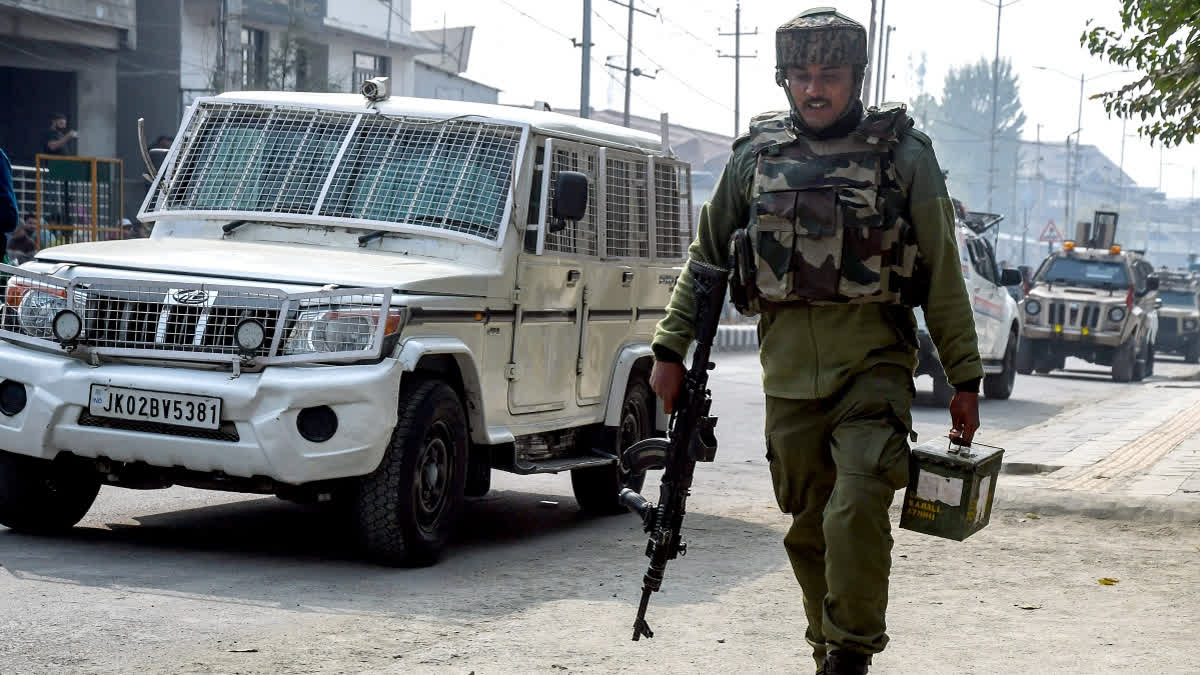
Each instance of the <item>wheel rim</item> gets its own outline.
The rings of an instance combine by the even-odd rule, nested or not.
[[[419,526],[427,532],[434,530],[448,500],[451,475],[454,468],[452,462],[453,435],[445,423],[439,421],[434,423],[428,433],[417,461],[414,488],[416,495],[416,519]]]
[[[643,420],[635,400],[627,400],[623,406],[620,426],[617,439],[617,454],[619,459],[617,463],[618,477],[623,484],[627,483],[631,475],[622,460],[624,451],[632,445],[644,438]]]

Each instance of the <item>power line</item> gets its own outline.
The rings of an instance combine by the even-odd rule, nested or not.
[[[726,104],[706,94],[701,90],[678,76],[648,55],[646,52],[638,47],[634,46],[634,48],[640,55],[657,68],[659,72],[666,75],[683,86],[694,94],[712,103],[732,112],[734,111]],[[596,17],[618,36],[625,40],[625,36],[602,16],[598,13],[594,13]]]
[[[659,16],[660,20],[668,24],[675,26],[683,34],[691,38],[704,45],[715,52],[719,52],[719,47],[713,43],[706,40],[696,35],[680,24],[677,23],[663,15],[660,10]]]

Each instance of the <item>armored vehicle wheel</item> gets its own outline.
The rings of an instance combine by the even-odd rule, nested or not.
[[[937,406],[948,408],[956,392],[952,386],[946,381],[945,376],[934,375],[933,380],[933,396]]]
[[[451,535],[464,500],[468,440],[466,419],[461,402],[453,389],[439,380],[418,380],[402,391],[398,421],[383,459],[375,471],[359,479],[354,496],[354,517],[360,541],[370,557],[385,564],[400,566],[420,566],[434,563]]]
[[[1032,373],[1034,369],[1034,345],[1031,339],[1021,340],[1016,358],[1015,367],[1016,372],[1023,375],[1028,375]]]
[[[1120,345],[1115,351],[1112,361],[1112,379],[1116,382],[1129,382],[1134,379],[1136,363],[1135,341],[1131,339]]]
[[[1150,344],[1145,344],[1142,348],[1138,350],[1138,356],[1135,360],[1133,380],[1140,382],[1149,374],[1149,360]]]
[[[612,514],[625,512],[625,508],[618,502],[618,495],[622,488],[628,487],[639,492],[644,481],[644,475],[635,477],[621,470],[619,465],[575,469],[571,473],[573,491],[581,510],[593,514]],[[601,440],[603,449],[619,456],[631,445],[650,436],[652,432],[651,407],[654,401],[648,385],[642,378],[629,382],[623,402],[619,428],[604,430]],[[584,442],[590,441],[585,435]]]
[[[1016,333],[1010,333],[1003,359],[1003,369],[1001,373],[985,375],[983,382],[983,392],[988,399],[1006,400],[1010,397],[1014,387],[1017,371],[1016,367],[1017,359],[1017,346],[1018,337]]]
[[[100,487],[99,477],[85,472],[69,464],[0,451],[0,524],[17,531],[38,534],[49,534],[68,530],[81,520],[94,502]]]
[[[1193,338],[1188,344],[1184,356],[1185,363],[1192,364],[1200,363],[1200,339]]]

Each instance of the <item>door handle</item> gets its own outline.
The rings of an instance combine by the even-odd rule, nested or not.
[[[567,284],[572,285],[576,283],[581,277],[581,271],[577,269],[573,269],[568,271],[567,278]]]
[[[622,284],[626,286],[630,285],[634,278],[634,271],[624,271],[622,274]]]

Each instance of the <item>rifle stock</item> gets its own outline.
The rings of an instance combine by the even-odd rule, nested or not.
[[[621,491],[620,502],[642,520],[644,529],[649,536],[645,553],[650,560],[643,582],[642,594],[634,624],[633,641],[654,636],[645,618],[651,593],[660,591],[667,562],[687,553],[680,535],[696,462],[713,462],[717,445],[714,430],[717,419],[709,415],[712,393],[707,389],[708,373],[715,366],[708,360],[725,300],[728,270],[689,259],[688,268],[694,293],[694,314],[693,319],[696,347],[678,399],[675,403],[666,439],[647,439],[635,444],[625,451],[622,461],[635,473],[662,467],[664,471],[660,486],[659,502],[655,505],[628,488]]]

